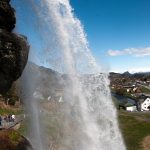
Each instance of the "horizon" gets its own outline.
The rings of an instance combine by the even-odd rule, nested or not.
[[[137,73],[138,74],[138,73],[150,73],[150,71],[135,71],[135,72],[132,71],[132,72],[130,72],[127,70],[123,72],[115,71],[112,70],[112,71],[110,71],[108,73],[119,73],[119,74],[123,74],[123,73],[129,72],[130,74],[136,74]],[[36,64],[35,62],[32,62],[32,61],[28,61],[29,64],[33,64],[33,65],[36,65],[37,67],[44,67],[45,69],[49,69],[59,73],[62,73],[52,68],[50,68],[43,65],[38,65],[38,64]],[[63,74],[63,73],[62,74]],[[65,74],[65,73],[64,74]]]

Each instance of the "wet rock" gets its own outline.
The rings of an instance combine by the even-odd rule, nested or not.
[[[25,139],[21,139],[23,140],[19,142],[16,148],[16,150],[33,150],[32,146],[28,140],[24,138]]]
[[[3,130],[1,131],[0,132],[0,150],[33,150],[33,149],[29,141],[24,137],[17,132],[13,130]]]
[[[9,2],[11,1],[9,0],[0,0],[0,93],[3,93],[8,91],[14,81],[18,79],[21,75],[24,68],[27,62],[29,49],[29,45],[27,42],[27,38],[24,36],[19,35],[11,32],[14,28],[16,23],[15,12],[14,14],[15,11],[11,6]]]
[[[13,81],[14,81],[20,77],[23,70],[27,62],[28,56],[29,46],[26,41],[26,37],[25,39],[24,36],[18,35],[14,33],[10,33],[4,30],[0,29],[0,92],[4,92],[8,90],[10,87]]]

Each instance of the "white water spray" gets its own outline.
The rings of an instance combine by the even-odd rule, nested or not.
[[[113,105],[109,89],[109,82],[107,73],[102,73],[103,71],[100,66],[97,65],[95,60],[90,51],[83,28],[80,22],[74,15],[72,7],[70,5],[69,0],[43,0],[41,1],[31,0],[27,2],[29,2],[37,16],[38,24],[38,30],[43,38],[45,51],[41,52],[43,57],[50,66],[63,73],[67,74],[70,82],[69,81],[68,87],[65,87],[65,101],[66,105],[67,105],[63,111],[65,117],[62,123],[63,129],[63,134],[59,148],[55,148],[51,145],[51,150],[126,150],[118,127],[116,110]],[[32,137],[40,143],[35,149],[38,150],[44,149],[45,146],[41,146],[44,140],[43,138]],[[40,132],[39,119],[35,119],[34,123],[37,125],[32,129],[39,134],[37,135],[40,136]],[[34,103],[33,115],[38,108],[35,108],[36,105]],[[35,118],[38,118],[38,112]]]

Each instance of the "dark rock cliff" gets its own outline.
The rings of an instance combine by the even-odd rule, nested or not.
[[[33,150],[32,146],[28,140],[24,137],[18,133],[18,132],[11,129],[10,130],[6,130],[0,131],[0,150]]]
[[[14,81],[18,79],[21,75],[24,69],[27,62],[29,50],[29,45],[26,37],[12,32],[15,27],[16,22],[15,11],[11,6],[10,4],[10,0],[0,0],[0,94],[2,94],[8,91]],[[7,131],[9,130],[4,130],[6,131],[0,131],[0,150],[33,150],[31,145],[29,141],[20,135],[20,134],[13,130]]]
[[[12,31],[14,29],[16,21],[15,14],[14,12],[16,11],[11,7],[9,3],[11,1],[9,0],[0,0],[0,28],[3,29],[7,30],[8,31]]]
[[[0,0],[0,93],[4,93],[5,92],[11,87],[12,83],[20,77],[25,66],[27,62],[29,49],[29,46],[25,37],[26,36],[19,35],[15,33],[12,33],[12,31],[15,27],[16,21],[15,15],[15,11],[11,6],[9,2],[11,1],[9,0]]]

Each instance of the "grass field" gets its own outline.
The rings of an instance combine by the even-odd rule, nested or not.
[[[142,150],[142,142],[145,137],[149,135],[150,135],[150,113],[137,112],[133,113],[123,111],[119,111],[119,120],[120,126],[124,139],[127,149],[128,150]]]
[[[5,115],[12,114],[19,115],[17,114],[22,114],[23,110],[22,112],[22,109],[18,108],[17,109],[11,108],[4,108],[0,107],[0,115]]]

